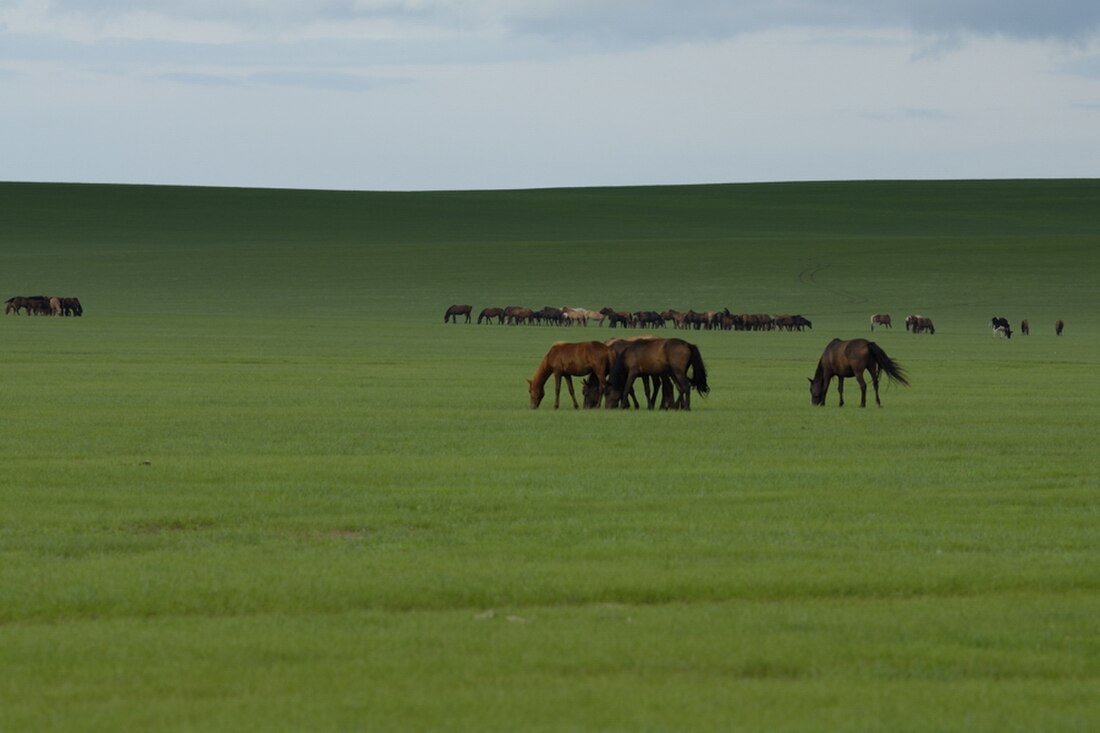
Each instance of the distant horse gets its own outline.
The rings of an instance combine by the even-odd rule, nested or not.
[[[931,319],[920,315],[908,315],[905,320],[906,330],[915,334],[926,332],[933,335],[935,334],[935,329]]]
[[[80,317],[83,313],[83,308],[78,298],[74,297],[61,297],[62,315]]]
[[[534,319],[535,315],[533,310],[529,308],[520,306],[509,306],[504,309],[505,322],[511,325],[517,325],[523,323],[529,323]]]
[[[1062,335],[1064,328],[1064,322],[1060,319],[1055,322],[1056,337]]]
[[[477,319],[477,323],[480,324],[484,321],[486,323],[491,323],[493,319],[497,320],[498,324],[503,324],[504,320],[504,309],[497,307],[492,307],[481,310]]]
[[[892,379],[904,385],[909,385],[906,373],[899,364],[890,359],[878,345],[865,339],[855,339],[847,341],[833,339],[827,346],[819,360],[814,378],[810,379],[811,404],[815,406],[824,405],[829,383],[835,375],[838,381],[839,405],[844,406],[843,392],[844,378],[855,377],[861,388],[861,408],[866,406],[866,383],[862,372],[870,371],[877,405],[881,406],[878,389],[880,368]]]
[[[456,305],[451,306],[446,310],[444,318],[444,323],[446,323],[450,320],[457,324],[457,317],[461,315],[466,317],[464,323],[471,323],[471,318],[472,306],[468,305]]]
[[[5,301],[5,314],[13,314],[18,315],[20,310],[25,310],[26,315],[30,315],[32,307],[28,298],[23,296],[15,296]]]
[[[870,329],[873,333],[876,325],[892,329],[892,322],[889,314],[876,314],[871,317],[870,325]]]
[[[1029,335],[1029,323],[1027,319],[1021,320],[1020,329],[1020,333],[1025,336]]]
[[[588,311],[583,308],[566,307],[561,307],[561,310],[565,325],[578,325],[587,326],[588,315]]]
[[[670,377],[679,389],[680,397],[666,405],[690,411],[690,391],[693,386],[702,396],[706,396],[710,390],[707,380],[707,371],[697,346],[677,338],[666,339],[641,341],[629,345],[615,359],[607,385],[605,407],[627,407],[626,397],[632,388],[635,378],[644,375],[655,377]],[[688,378],[689,367],[693,375]]]
[[[1006,318],[994,316],[991,320],[990,324],[994,334],[1003,336],[1010,339],[1012,334],[1009,322]]]
[[[611,348],[598,340],[578,343],[557,342],[552,345],[537,368],[533,377],[528,382],[531,408],[538,408],[545,395],[545,384],[552,373],[555,379],[555,409],[559,409],[561,380],[564,375],[575,410],[579,408],[575,395],[571,377],[593,374],[597,378],[600,394],[605,391],[608,374],[612,364],[613,356]]]
[[[609,326],[613,328],[619,325],[625,328],[630,324],[631,316],[628,312],[619,312],[615,311],[609,307],[605,307],[598,312],[610,319]]]

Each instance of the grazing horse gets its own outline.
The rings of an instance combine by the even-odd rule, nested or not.
[[[824,405],[829,383],[835,375],[838,381],[839,406],[844,406],[843,389],[845,377],[855,377],[861,388],[861,408],[866,406],[866,383],[862,373],[866,370],[870,372],[874,389],[876,404],[881,407],[878,388],[880,368],[893,380],[907,386],[909,382],[906,374],[899,364],[890,359],[876,343],[863,339],[843,340],[833,339],[825,349],[818,363],[814,377],[810,379],[811,404],[815,406]]]
[[[870,329],[873,333],[876,325],[877,325],[892,329],[892,322],[889,314],[876,314],[871,317],[870,325]]]
[[[497,307],[491,307],[481,310],[477,319],[477,323],[480,324],[484,321],[486,323],[491,323],[493,319],[496,319],[498,324],[503,324],[504,320],[504,309]]]
[[[451,306],[446,310],[444,318],[444,323],[446,323],[450,320],[457,324],[457,317],[461,315],[465,316],[465,323],[471,323],[471,318],[472,306],[468,305],[460,305],[456,304]]]
[[[545,384],[552,373],[555,379],[555,409],[559,409],[561,380],[564,376],[575,409],[579,408],[576,398],[571,377],[591,374],[596,377],[600,394],[604,393],[614,354],[607,345],[597,340],[579,343],[557,342],[552,345],[537,368],[533,377],[528,382],[531,408],[538,408],[545,395]]]
[[[1009,322],[1006,318],[994,316],[991,320],[990,324],[995,335],[1002,335],[1009,339],[1011,339],[1012,334]]]
[[[676,401],[665,401],[662,406],[690,410],[690,391],[693,386],[703,397],[709,393],[706,369],[697,346],[677,338],[638,341],[629,345],[615,359],[607,385],[605,408],[627,407],[627,397],[636,378],[643,375],[654,377],[670,377],[679,388],[680,396]],[[649,406],[652,410],[656,389]],[[686,374],[690,368],[692,372],[691,378]]]
[[[1020,333],[1025,336],[1029,335],[1029,323],[1027,319],[1021,320],[1020,329]]]
[[[1063,320],[1059,319],[1055,322],[1056,337],[1062,335],[1064,328],[1064,324]]]
[[[918,315],[908,315],[905,321],[906,330],[915,334],[918,333],[927,332],[932,335],[936,334],[932,319]]]

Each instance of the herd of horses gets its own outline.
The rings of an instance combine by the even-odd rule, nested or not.
[[[477,324],[519,325],[586,326],[591,322],[601,326],[606,323],[612,328],[663,328],[669,325],[676,329],[769,331],[774,330],[800,331],[812,328],[812,323],[802,315],[734,314],[727,308],[720,311],[669,310],[661,311],[620,311],[606,306],[598,311],[586,308],[546,306],[538,310],[520,306],[483,308],[477,316]],[[472,322],[473,307],[465,304],[456,304],[445,309],[444,322],[457,323],[461,316],[466,324]]]
[[[15,296],[5,301],[5,314],[15,314],[57,316],[82,316],[83,308],[78,298],[72,297],[40,296]]]

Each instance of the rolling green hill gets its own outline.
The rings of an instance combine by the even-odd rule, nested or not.
[[[1100,367],[1100,180],[1063,181],[863,182],[475,192],[373,193],[0,183],[0,294],[80,296],[83,318],[4,316],[0,404],[0,730],[665,730],[1090,730],[1100,725],[1100,604],[1096,370]],[[521,305],[803,313],[815,326],[808,332],[666,331],[700,345],[713,391],[688,413],[529,409],[525,382],[553,340],[608,339],[618,329],[442,324],[443,309],[461,301],[475,307]],[[911,388],[883,387],[883,408],[860,409],[851,383],[846,407],[810,408],[806,379],[830,338],[866,336],[874,312],[892,313],[896,326],[872,337],[911,374]],[[1031,337],[993,338],[991,316],[1031,320]],[[935,336],[907,334],[900,322],[910,312],[934,318]]]

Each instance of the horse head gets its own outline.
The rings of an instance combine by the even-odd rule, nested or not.
[[[823,379],[811,378],[807,378],[810,384],[811,404],[814,406],[820,406],[824,404],[823,394],[825,383]]]
[[[545,395],[544,386],[543,384],[537,384],[532,380],[527,380],[529,387],[530,403],[531,409],[537,409]]]

